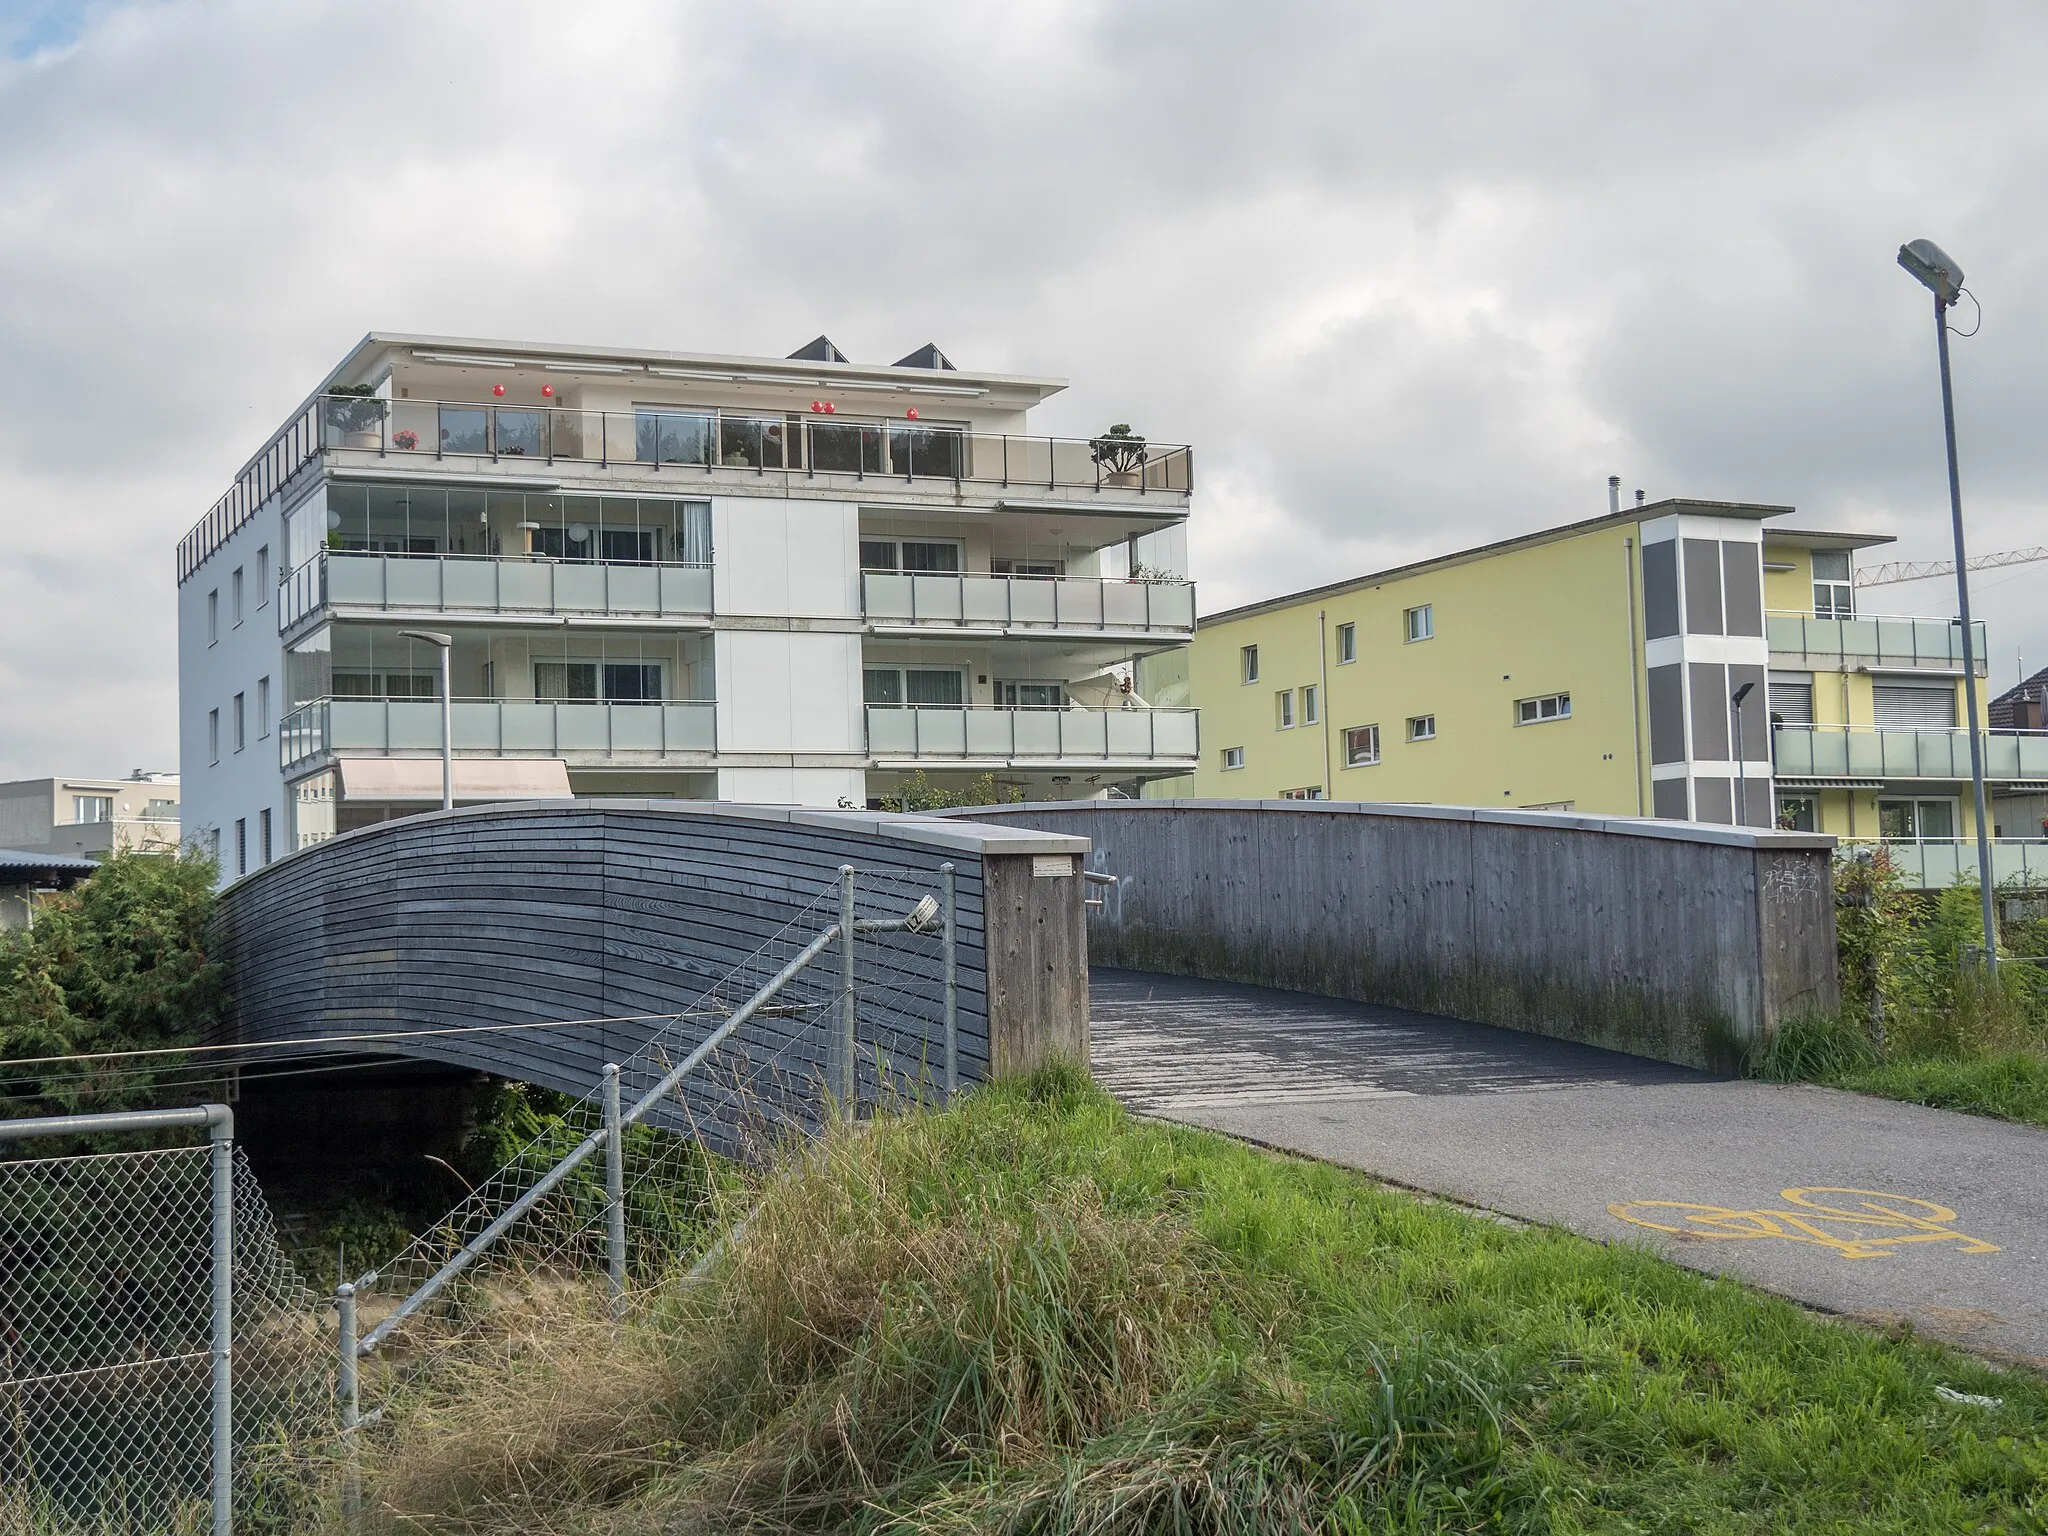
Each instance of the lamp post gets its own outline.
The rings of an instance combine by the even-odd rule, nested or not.
[[[442,716],[442,810],[453,809],[452,780],[452,706],[450,688],[450,653],[453,637],[443,632],[408,630],[399,632],[400,637],[429,644],[439,650]]]
[[[1978,698],[1955,432],[1948,336],[1947,313],[1961,292],[1964,274],[1958,263],[1930,240],[1918,239],[1901,246],[1897,262],[1933,294],[1944,424],[1956,575],[1965,673],[1965,689],[1980,878],[1980,894],[1986,963],[1991,975],[1996,975],[1997,953],[1993,873],[1983,765],[1983,747],[1978,726]]]
[[[1754,681],[1744,681],[1730,696],[1734,736],[1736,768],[1735,789],[1735,822],[1737,826],[1746,826],[1746,786],[1747,780],[1742,713],[1741,705],[1755,687]]]

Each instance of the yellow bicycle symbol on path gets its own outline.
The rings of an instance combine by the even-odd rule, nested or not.
[[[1690,1240],[1727,1241],[1772,1238],[1824,1246],[1848,1261],[1889,1257],[1905,1244],[1953,1242],[1958,1253],[1981,1254],[1998,1252],[2000,1247],[1957,1230],[1957,1212],[1938,1203],[1884,1192],[1841,1188],[1797,1187],[1780,1191],[1787,1208],[1738,1209],[1690,1202],[1646,1200],[1609,1204],[1609,1212],[1620,1220]]]

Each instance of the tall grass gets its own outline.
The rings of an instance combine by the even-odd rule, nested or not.
[[[2048,1388],[1913,1342],[1838,1326],[1627,1249],[1481,1221],[1327,1167],[1280,1160],[1207,1134],[1134,1122],[1072,1071],[984,1090],[955,1111],[887,1120],[804,1149],[733,1203],[759,1205],[744,1234],[701,1284],[675,1283],[617,1329],[581,1291],[510,1318],[498,1344],[400,1412],[366,1466],[370,1530],[396,1532],[892,1531],[897,1532],[1921,1531],[2034,1528],[2048,1483]],[[2003,1399],[1996,1409],[1960,1407],[1937,1398],[1937,1383]]]

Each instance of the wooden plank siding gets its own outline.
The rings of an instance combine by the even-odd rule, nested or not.
[[[924,893],[938,894],[941,862],[956,866],[959,1062],[964,1083],[990,1073],[988,958],[983,903],[984,849],[1086,848],[1080,841],[924,818],[645,801],[604,800],[485,806],[388,822],[304,849],[226,888],[213,939],[233,978],[231,1038],[244,1042],[315,1041],[368,1032],[455,1029],[457,1033],[354,1047],[487,1071],[580,1096],[594,1089],[606,1061],[625,1061],[657,1034],[656,1016],[692,1008],[714,987],[713,1013],[729,1012],[839,915],[838,867],[855,866],[859,918],[898,918]],[[936,926],[930,935],[863,935],[857,943],[863,1098],[882,1092],[877,1061],[937,1080],[942,1060],[942,957]],[[785,1007],[742,1028],[731,1059],[773,1060],[807,1120],[816,1114],[839,959],[829,951],[783,993]],[[689,1018],[662,1033],[671,1061],[693,1049],[719,1019]],[[690,1113],[723,1124],[736,1112],[730,1096],[709,1082],[691,1097]],[[566,1028],[464,1033],[483,1026],[599,1020]]]

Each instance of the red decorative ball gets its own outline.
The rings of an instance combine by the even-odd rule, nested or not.
[[[541,395],[545,398],[552,398],[555,394],[555,387],[551,384],[543,384],[540,391]]]
[[[492,392],[494,396],[501,397],[506,394],[506,387],[502,384],[498,384],[493,386]]]
[[[911,420],[915,420],[919,419],[919,412],[917,408],[913,407],[907,409],[905,414],[907,419]]]
[[[823,401],[813,400],[810,405],[810,410],[814,413],[822,413],[824,409]]]
[[[830,401],[824,401],[824,413],[831,414],[836,411],[836,407],[834,403]]]

